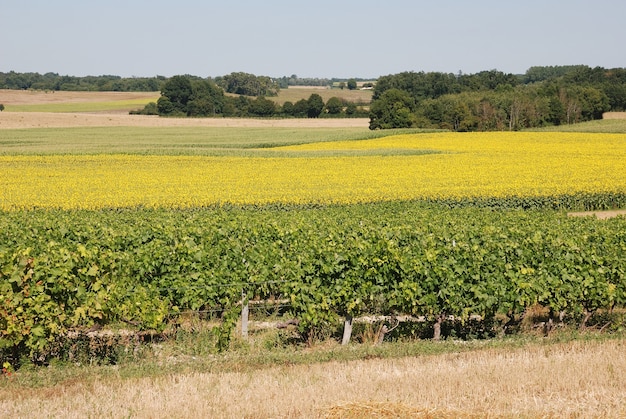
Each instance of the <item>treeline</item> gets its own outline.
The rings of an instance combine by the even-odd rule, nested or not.
[[[325,103],[321,96],[314,93],[307,99],[302,99],[294,103],[289,101],[280,105],[262,95],[255,97],[251,93],[272,93],[273,87],[265,79],[244,73],[234,73],[230,76],[216,80],[221,86],[210,80],[181,75],[172,77],[165,82],[161,90],[161,96],[156,103],[150,103],[143,109],[131,113],[167,116],[209,117],[213,116],[236,117],[296,117],[300,118],[337,117],[347,117],[368,116],[367,112],[355,104],[333,96]],[[226,95],[224,91],[238,95]]]
[[[137,91],[144,91],[151,92],[160,90],[163,83],[167,78],[163,76],[123,78],[119,76],[109,75],[79,77],[75,76],[61,75],[50,72],[45,74],[33,73],[17,73],[12,71],[7,73],[0,72],[0,89],[27,90],[62,91],[120,91],[124,92]]]
[[[72,91],[160,91],[163,83],[169,79],[165,76],[125,78],[113,75],[87,76],[82,77],[65,75],[49,72],[44,74],[36,73],[20,73],[12,71],[6,73],[0,72],[0,89],[25,90]],[[347,83],[349,79],[331,78],[302,78],[295,75],[273,78],[266,76],[255,76],[251,74],[240,72],[234,72],[230,74],[209,79],[222,87],[228,92],[253,96],[275,96],[279,89],[285,89],[291,86],[332,86],[339,83]],[[363,81],[363,79],[356,78],[349,80]],[[200,77],[188,75],[188,77],[200,79]],[[239,89],[241,91],[230,91]]]
[[[63,75],[51,72],[43,74],[37,73],[20,73],[12,71],[6,73],[0,72],[0,89],[25,90],[74,91],[160,91],[163,83],[169,79],[165,76],[125,78],[113,75],[87,76],[82,77]],[[213,81],[228,92],[253,96],[275,96],[279,89],[286,89],[292,86],[332,86],[342,83],[346,84],[350,81],[370,81],[365,79],[355,78],[348,79],[336,78],[303,78],[295,75],[272,78],[268,76],[256,76],[252,74],[241,72],[234,72],[230,74],[207,79]],[[186,75],[191,78],[202,79],[196,76]]]
[[[347,79],[343,78],[301,78],[294,74],[290,76],[284,76],[275,80],[279,84],[280,88],[287,88],[290,86],[327,86],[331,87],[343,84],[347,86],[349,82],[354,82],[356,87],[356,82],[368,82],[372,79],[352,78]]]
[[[582,65],[572,66],[532,67],[523,75],[506,74],[495,69],[474,74],[457,74],[413,72],[406,72],[379,78],[374,89],[370,118],[370,129],[411,127],[448,129],[458,131],[503,130],[518,130],[526,128],[576,123],[601,118],[604,111],[626,111],[626,68],[607,69]]]

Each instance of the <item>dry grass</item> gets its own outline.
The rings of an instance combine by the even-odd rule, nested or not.
[[[0,412],[9,417],[195,417],[253,418],[314,417],[343,418],[347,417],[490,418],[575,418],[626,417],[626,351],[626,342],[622,340],[600,342],[576,342],[548,345],[535,345],[522,349],[489,349],[444,355],[283,366],[244,372],[194,373],[128,380],[116,378],[105,380],[71,382],[54,388],[11,390],[0,396]]]

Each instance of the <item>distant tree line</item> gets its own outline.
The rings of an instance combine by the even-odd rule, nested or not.
[[[532,67],[523,75],[506,74],[497,70],[485,71],[474,74],[459,74],[407,72],[380,77],[375,86],[370,111],[370,129],[412,127],[449,129],[457,131],[514,130],[551,125],[569,124],[601,118],[604,111],[626,111],[626,68],[608,69],[581,65],[574,66]]]
[[[75,91],[160,91],[162,85],[168,78],[164,76],[146,77],[135,77],[125,78],[113,75],[87,76],[82,77],[62,75],[50,72],[45,74],[35,73],[19,73],[11,71],[6,73],[0,72],[0,89],[26,90]],[[279,89],[285,89],[291,86],[332,86],[341,83],[347,84],[351,81],[357,82],[367,80],[356,78],[352,79],[328,78],[302,78],[295,75],[273,78],[266,76],[258,76],[241,72],[234,72],[228,75],[215,77],[213,81],[227,92],[252,96],[276,96]],[[196,79],[200,77],[188,75],[188,77]]]
[[[60,75],[56,73],[48,73],[44,74],[34,73],[22,73],[10,72],[6,73],[0,72],[0,89],[28,90],[61,91],[117,91],[128,92],[133,91],[148,92],[159,91],[166,78],[162,76],[148,77],[141,77],[123,78],[119,76],[109,75],[78,77],[74,76]]]
[[[179,75],[170,78],[163,84],[160,97],[156,103],[149,103],[144,109],[132,113],[139,114],[151,114],[163,116],[169,116],[208,117],[212,116],[235,117],[288,117],[307,118],[330,117],[364,117],[368,115],[367,111],[350,102],[346,102],[339,98],[332,97],[325,103],[321,96],[314,93],[307,99],[302,99],[294,103],[288,101],[280,105],[262,95],[255,97],[243,94],[235,95],[226,95],[224,89],[214,81],[185,75]],[[220,79],[219,83],[233,85],[238,85],[228,80]],[[244,75],[241,80],[247,80],[252,75]],[[244,91],[234,89],[233,93]]]
[[[259,96],[277,96],[280,89],[279,83],[266,76],[257,76],[252,74],[241,72],[233,72],[231,74],[215,78],[216,84],[224,89],[226,92],[241,95],[258,97]]]
[[[332,87],[336,85],[340,85],[342,82],[345,87],[354,83],[354,88],[356,88],[356,82],[366,82],[371,81],[371,79],[353,78],[346,79],[340,78],[304,78],[298,77],[295,73],[290,76],[285,76],[275,79],[279,86],[279,87],[285,89],[291,86],[325,86]]]
[[[161,98],[135,113],[166,115],[206,116],[313,117],[369,116],[371,129],[407,127],[440,128],[461,131],[500,130],[516,130],[533,127],[568,124],[601,118],[604,111],[626,111],[626,69],[578,66],[531,67],[522,75],[506,74],[496,70],[483,71],[475,74],[428,72],[407,72],[379,77],[373,88],[373,99],[368,111],[354,104],[335,97],[325,103],[316,93],[295,103],[287,102],[281,106],[267,97],[276,96],[281,88],[300,85],[343,86],[353,90],[361,79],[321,79],[301,78],[295,75],[276,79],[240,72],[210,79],[189,75],[167,78],[162,76],[125,78],[109,75],[80,77],[64,76],[54,73],[0,73],[0,89],[15,89],[89,91],[161,91]]]
[[[285,89],[291,86],[328,86],[332,83],[330,79],[324,78],[300,78],[295,73],[290,76],[284,76],[277,79],[277,82],[281,88]]]

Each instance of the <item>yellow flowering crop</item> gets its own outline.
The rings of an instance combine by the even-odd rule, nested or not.
[[[626,192],[626,134],[546,133],[438,133],[404,135],[371,140],[317,143],[278,148],[282,156],[293,151],[295,157],[218,157],[196,156],[94,155],[0,156],[0,210],[48,207],[68,209],[141,206],[154,207],[195,207],[224,203],[247,204],[284,203],[347,203],[405,199],[522,196],[547,196],[583,192]],[[438,154],[397,153],[406,150],[438,151]],[[369,149],[365,156],[350,152]]]

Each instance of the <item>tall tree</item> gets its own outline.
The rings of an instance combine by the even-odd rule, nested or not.
[[[319,117],[322,112],[324,108],[324,103],[323,98],[318,94],[312,93],[307,101],[308,106],[307,115],[310,118],[315,118]]]
[[[342,100],[337,97],[333,97],[329,98],[325,106],[328,113],[332,115],[337,115],[341,113],[343,109],[344,105],[342,101]]]
[[[248,110],[249,114],[256,116],[265,117],[269,117],[273,115],[276,111],[276,106],[275,102],[264,97],[260,96],[260,97],[250,101],[250,106]]]
[[[278,83],[274,81],[269,77],[265,76],[257,76],[249,73],[239,72],[235,72],[217,79],[217,82],[226,92],[241,95],[258,97],[259,96],[276,96],[280,88]]]
[[[175,113],[187,114],[187,104],[192,98],[193,91],[190,79],[187,76],[177,75],[170,78],[163,86],[161,92],[161,97],[157,103],[160,114],[169,115]]]
[[[413,126],[414,119],[413,114],[415,102],[407,92],[394,88],[384,92],[379,99],[371,104],[370,111],[370,120],[369,129],[407,128]]]

